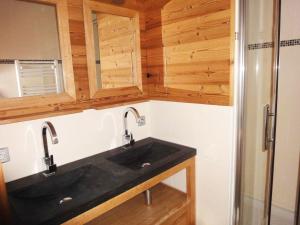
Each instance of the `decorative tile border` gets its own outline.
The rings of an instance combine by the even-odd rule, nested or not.
[[[273,42],[263,42],[265,43],[261,43],[249,44],[248,46],[248,50],[252,50],[268,48],[272,48],[273,46]],[[282,40],[280,43],[280,47],[294,46],[299,45],[300,45],[300,39],[293,39],[289,40]]]
[[[262,49],[267,48],[272,48],[273,46],[273,42],[266,42],[264,43],[249,44],[248,46],[248,50]]]
[[[14,64],[15,63],[14,60],[8,59],[0,59],[0,64]]]
[[[292,46],[300,45],[300,39],[293,39],[289,40],[285,40],[281,41],[280,45],[281,47]]]

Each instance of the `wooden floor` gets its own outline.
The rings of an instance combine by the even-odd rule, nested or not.
[[[132,199],[113,209],[99,217],[86,224],[89,225],[172,225],[187,225],[187,212],[186,212],[189,201],[187,198],[186,194],[172,188],[163,184],[159,184],[152,188],[152,206],[146,206],[144,200],[144,195],[142,194],[138,195]]]

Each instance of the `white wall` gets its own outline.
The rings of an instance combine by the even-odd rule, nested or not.
[[[197,148],[196,168],[197,212],[197,225],[228,225],[230,216],[231,179],[230,174],[232,174],[231,168],[232,148],[233,111],[232,107],[228,107],[156,101],[142,103],[133,105],[146,117],[146,127],[137,127],[132,120],[129,123],[137,140],[150,136],[177,143]],[[50,144],[50,152],[54,154],[55,162],[60,165],[122,145],[122,112],[126,106],[96,111],[92,110],[70,115],[54,117],[47,119],[54,124],[58,134],[60,143],[54,146]],[[6,181],[17,179],[40,171],[44,169],[41,159],[43,155],[41,135],[41,124],[45,119],[36,120],[0,126],[0,147],[10,147],[11,161],[4,164],[4,169]],[[165,181],[169,184],[184,191],[185,187],[185,171]]]
[[[233,150],[232,146],[233,134],[232,136],[233,124],[233,107],[212,106],[208,105],[153,101],[151,104],[151,132],[153,136],[161,139],[197,148],[196,169],[197,201],[197,225],[228,225],[230,217],[231,189],[231,167]],[[182,190],[185,190],[185,173],[181,173],[167,180],[167,183]]]
[[[13,180],[45,170],[42,160],[44,152],[43,151],[41,133],[41,124],[46,120],[50,121],[55,125],[59,140],[59,144],[53,146],[49,138],[49,152],[54,155],[54,159],[58,166],[86,157],[123,145],[122,144],[123,125],[122,120],[123,111],[127,106],[119,107],[101,110],[90,110],[80,113],[30,121],[23,122],[0,126],[0,147],[9,147],[11,160],[10,162],[3,164],[4,168],[5,178],[7,182]],[[143,127],[136,127],[133,115],[129,115],[129,125],[132,130],[135,139],[138,140],[150,136],[150,112],[148,103],[142,103],[131,105],[137,108],[141,115],[146,115],[146,125]]]

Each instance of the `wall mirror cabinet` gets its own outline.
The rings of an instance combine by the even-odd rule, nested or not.
[[[122,7],[90,0],[84,0],[84,20],[86,40],[88,70],[90,91],[91,98],[99,98],[142,93],[142,80],[140,30],[139,13],[140,12]]]
[[[67,1],[63,0],[0,0],[0,27],[1,31],[0,40],[0,105],[1,111],[7,111],[25,107],[56,103],[73,101],[75,97],[75,91],[69,30]]]

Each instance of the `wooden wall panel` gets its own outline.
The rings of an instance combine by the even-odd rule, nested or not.
[[[100,51],[101,88],[114,88],[135,86],[134,78],[136,77],[136,64],[134,58],[136,54],[136,43],[135,45],[136,28],[134,18],[125,17],[121,16],[111,15],[101,13],[97,13],[98,33],[99,34],[98,39]]]
[[[87,63],[85,43],[85,37],[83,17],[83,0],[68,0],[69,19],[70,33],[72,53],[73,67],[75,80],[77,99],[81,100],[85,100],[90,98],[89,93],[89,84],[87,74]]]
[[[142,72],[143,94],[136,94],[128,93],[113,97],[107,97],[96,99],[91,99],[89,87],[87,64],[86,48],[84,22],[83,11],[83,0],[67,0],[68,6],[70,39],[73,65],[74,76],[76,95],[76,99],[71,99],[66,96],[43,96],[38,98],[27,99],[28,105],[24,106],[20,100],[19,104],[16,104],[19,100],[11,101],[7,98],[0,108],[0,124],[12,123],[21,121],[60,115],[71,113],[79,112],[85,109],[92,108],[106,108],[114,106],[133,103],[147,100],[148,92],[147,84],[148,80],[147,78],[145,36],[146,34],[145,25],[145,18],[143,10],[143,1],[133,0],[126,0],[124,4],[118,5],[127,8],[137,10],[140,12],[141,37],[142,57]],[[105,3],[112,4],[112,0],[96,0]]]
[[[124,93],[114,97],[106,97],[95,99],[91,99],[89,86],[83,10],[83,0],[67,0],[68,6],[70,39],[73,65],[76,99],[71,99],[66,96],[41,97],[37,100],[33,98],[26,101],[30,106],[8,100],[0,107],[0,124],[8,123],[63,114],[78,112],[84,109],[93,108],[106,108],[111,106],[152,99],[198,103],[224,105],[230,105],[232,101],[233,70],[234,22],[234,0],[127,0],[120,6],[140,11],[140,31],[142,70],[142,94]],[[103,3],[113,4],[111,0],[94,0]]]
[[[86,45],[85,36],[84,21],[83,10],[83,0],[68,0],[70,19],[70,28],[71,36],[72,54],[73,60],[74,74],[76,81],[77,86],[76,88],[79,101],[75,104],[80,108],[92,108],[107,107],[111,105],[129,103],[132,101],[146,100],[147,94],[147,81],[146,76],[147,72],[146,65],[146,52],[145,48],[143,44],[143,40],[145,40],[145,17],[143,11],[143,2],[135,0],[127,0],[119,6],[130,9],[138,10],[140,13],[140,24],[141,30],[140,30],[142,54],[142,70],[143,94],[139,95],[126,94],[115,97],[106,98],[100,99],[91,99],[89,87],[88,73],[87,64]],[[96,0],[102,3],[112,4],[112,1],[108,0]]]
[[[219,11],[226,10],[230,8],[230,0],[172,0],[164,6],[162,12],[162,16],[163,24],[175,23],[181,21],[185,20],[189,18],[202,16],[204,15],[208,15]]]
[[[233,5],[231,0],[173,0],[165,1],[161,4],[154,4],[152,0],[146,2],[147,13],[146,26],[148,42],[147,44],[148,70],[150,79],[151,88],[149,92],[151,97],[156,99],[213,104],[229,105],[231,96],[231,87],[232,43],[233,34],[232,29]]]

